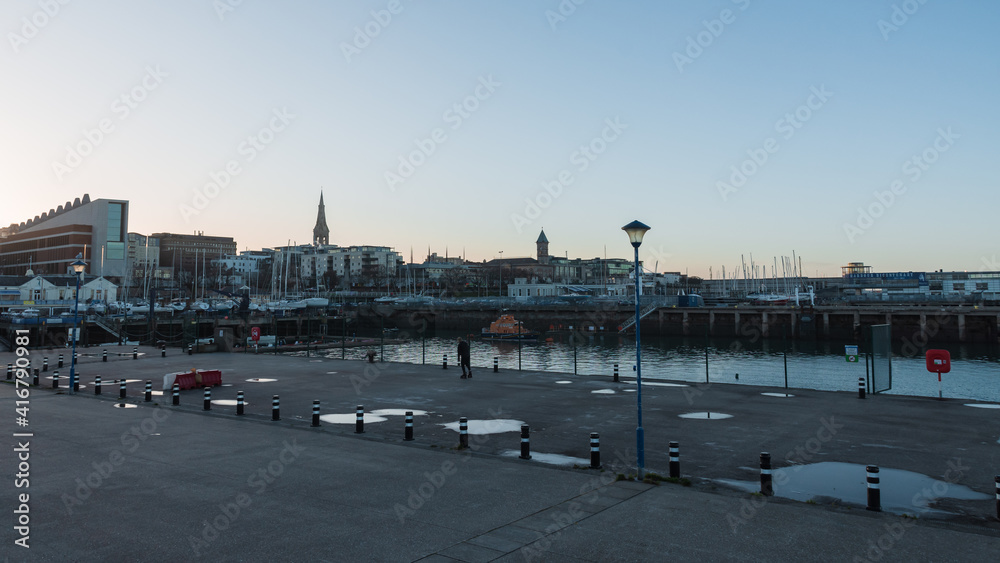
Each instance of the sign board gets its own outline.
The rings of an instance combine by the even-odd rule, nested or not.
[[[260,327],[252,327],[251,330],[251,337],[254,342],[258,342],[260,339],[261,334],[260,333]]]
[[[947,350],[933,349],[929,349],[926,353],[926,367],[929,372],[941,374],[942,373],[950,373],[950,354]]]
[[[845,345],[845,357],[847,362],[851,362],[855,363],[858,362],[859,350],[858,352],[859,347],[856,345]]]

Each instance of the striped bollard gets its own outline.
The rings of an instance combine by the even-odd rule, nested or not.
[[[600,450],[599,433],[593,432],[590,435],[591,463],[589,468],[596,469],[601,469],[600,456]]]
[[[119,394],[119,398],[122,399],[126,398],[126,380],[121,378],[120,383]]]
[[[145,385],[144,402],[152,402],[152,382],[149,380],[147,380]]]
[[[43,365],[42,370],[43,372],[47,372],[48,370],[48,359],[49,358],[45,357],[43,359]]]
[[[498,373],[498,357],[495,356],[493,360],[493,369],[494,373]]]
[[[81,377],[79,372],[75,373],[75,377],[71,378],[71,386],[74,392],[79,392],[80,382]]]
[[[521,425],[521,448],[520,459],[531,459],[530,450],[530,430],[529,425]]]
[[[613,369],[613,381],[616,382],[620,382],[619,375],[619,364],[615,362]]]
[[[211,387],[205,387],[204,389],[203,410],[207,411],[211,410]]]
[[[672,478],[680,478],[679,445],[679,444],[676,440],[669,442],[669,476]]]
[[[274,394],[272,401],[272,421],[280,421],[280,415],[279,396]]]
[[[997,519],[1000,520],[1000,475],[996,475],[995,478],[996,500]]]
[[[867,496],[867,505],[866,509],[870,511],[881,511],[880,494],[880,487],[879,466],[866,466]]]
[[[137,360],[138,358],[138,351],[137,347],[134,347],[133,350],[133,360]]]
[[[364,408],[362,405],[358,405],[356,411],[356,424],[355,433],[359,434],[364,432]]]
[[[413,411],[406,411],[405,418],[404,441],[413,441]]]
[[[193,355],[193,348],[191,344],[188,344],[187,351],[189,356],[192,355]]]
[[[35,368],[33,374],[33,382],[32,384],[37,387],[39,384],[39,372],[37,368]]]
[[[313,400],[312,421],[311,427],[320,427],[320,400]]]
[[[107,358],[108,358],[107,351],[105,348],[102,353],[102,360],[103,362],[107,362],[108,361]]]
[[[442,367],[443,365],[443,369],[447,369],[448,366],[447,361],[447,354],[444,354],[443,358],[443,362]]]
[[[161,358],[165,358],[166,356],[166,348],[165,344],[163,345],[161,345]]]
[[[101,395],[102,391],[102,383],[101,376],[96,376],[94,382],[94,394],[97,395]]]
[[[179,398],[180,400],[179,391],[179,383],[174,383],[172,387],[172,405],[177,406],[179,405]]]
[[[770,454],[766,452],[762,452],[760,455],[760,474],[761,494],[768,496],[773,496],[771,459]]]
[[[59,385],[58,381],[59,379],[59,373],[58,371],[54,371],[53,375],[52,388],[54,389],[58,389]]]
[[[460,449],[464,449],[468,448],[468,422],[466,417],[460,417],[459,423],[460,439],[460,443],[459,445]]]
[[[9,363],[7,364],[6,375],[6,379],[10,381],[13,377],[13,364]]]
[[[859,377],[858,390],[858,395],[859,399],[865,399],[866,394],[865,379],[864,377]]]
[[[79,363],[79,352],[75,352],[73,356],[74,360],[78,363]]]
[[[240,390],[237,394],[237,406],[236,415],[244,415],[245,413],[244,391]]]
[[[64,358],[63,354],[59,354],[58,359],[58,363],[57,367],[60,368],[62,368],[64,363]]]

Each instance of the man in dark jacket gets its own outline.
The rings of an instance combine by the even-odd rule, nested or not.
[[[465,341],[460,337],[458,339],[458,355],[462,373],[461,379],[472,378],[472,373],[470,359],[470,348],[469,343]]]

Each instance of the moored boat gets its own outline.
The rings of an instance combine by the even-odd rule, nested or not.
[[[512,315],[506,314],[502,314],[499,318],[491,323],[489,328],[483,328],[480,337],[485,339],[500,340],[536,340],[539,336],[532,331],[524,329],[522,323],[514,319]]]

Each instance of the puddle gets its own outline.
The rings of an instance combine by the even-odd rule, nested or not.
[[[328,414],[319,416],[321,421],[333,424],[349,424],[354,425],[357,419],[355,412],[347,414]],[[365,413],[364,418],[364,424],[383,422],[389,419],[384,417]]]
[[[408,409],[378,409],[370,412],[370,414],[378,416],[405,416],[408,411]],[[409,410],[415,416],[422,416],[427,415],[427,411],[419,410]]]
[[[277,381],[277,379],[269,378],[252,378],[245,380],[248,382],[273,382]]]
[[[733,415],[716,412],[693,412],[691,413],[686,413],[678,415],[679,418],[689,419],[718,420],[732,418]]]
[[[991,409],[1000,409],[1000,404],[976,403],[971,404],[965,404],[964,406],[976,408]]]
[[[121,403],[115,403],[113,406],[116,408],[137,408],[137,405],[133,404]]]
[[[574,382],[567,380],[558,380],[560,381],[555,381],[556,384],[570,384]]]
[[[644,386],[667,387],[689,387],[689,385],[683,384],[649,381],[645,381],[641,384]],[[623,383],[631,385],[635,385],[635,381],[627,381]]]
[[[590,467],[590,459],[572,457],[559,454],[541,453],[531,452],[531,461],[535,461],[554,465],[571,467],[575,465],[579,466]],[[520,450],[504,450],[500,455],[504,457],[520,457]]]
[[[789,398],[793,397],[796,395],[786,393],[766,392],[762,393],[760,395],[772,397]]]
[[[231,384],[222,384],[219,386],[224,387],[230,387],[233,385]]]
[[[813,499],[819,501],[823,497],[838,499],[843,502],[861,506],[867,506],[866,467],[862,465],[837,462],[822,462],[814,464],[800,465],[773,470],[773,487],[776,496],[803,502]],[[899,514],[950,514],[930,507],[938,498],[949,498],[961,500],[987,500],[992,496],[974,491],[964,486],[940,481],[919,473],[888,468],[880,468],[880,498],[883,511]],[[716,480],[722,483],[750,492],[759,492],[759,481]]]
[[[325,373],[332,375],[332,374],[336,374],[339,372],[333,371],[330,371],[328,372]]]
[[[323,361],[324,360],[318,359],[314,360],[310,360],[311,363],[319,363]]]
[[[522,421],[509,419],[488,419],[484,420],[468,420],[468,433],[471,435],[479,435],[494,434],[510,432],[520,432],[521,425],[526,424]],[[458,433],[459,431],[459,421],[439,425]]]
[[[238,405],[237,400],[222,399],[217,400],[211,400],[211,404],[215,405],[224,406],[234,406]],[[244,400],[244,405],[250,405],[250,403]]]
[[[152,390],[151,393],[152,396],[162,396],[164,393],[161,391]]]
[[[594,390],[590,392],[593,394],[615,394],[615,391],[611,389],[598,389],[600,390]]]
[[[628,392],[633,393],[637,392],[637,389],[624,389],[623,392]]]

